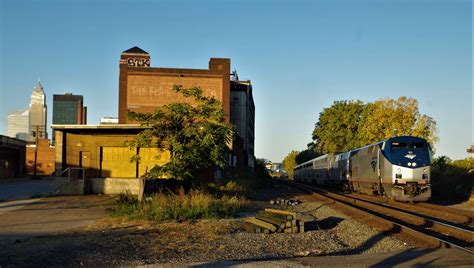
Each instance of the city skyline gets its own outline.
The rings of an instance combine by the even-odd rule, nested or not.
[[[136,45],[153,55],[152,67],[175,67],[206,68],[201,64],[211,57],[231,58],[232,69],[237,69],[240,78],[252,80],[256,110],[256,156],[278,162],[292,149],[302,150],[311,139],[311,133],[319,113],[335,100],[358,99],[367,102],[388,97],[397,98],[403,95],[418,99],[421,113],[434,117],[438,124],[440,141],[437,145],[436,155],[446,155],[455,159],[468,157],[466,150],[472,142],[472,44],[471,3],[467,1],[437,1],[431,4],[421,1],[410,4],[406,2],[386,2],[356,1],[361,7],[342,1],[345,6],[341,8],[324,1],[311,2],[299,1],[294,5],[279,1],[260,18],[256,16],[268,5],[246,2],[240,7],[235,1],[218,5],[209,11],[190,2],[180,2],[195,7],[196,11],[183,11],[176,5],[166,2],[159,4],[144,3],[138,7],[125,0],[117,4],[89,2],[90,6],[72,1],[74,9],[57,1],[46,1],[42,4],[32,1],[17,3],[6,1],[0,6],[2,41],[0,133],[6,134],[7,113],[25,107],[25,86],[33,82],[37,76],[41,76],[48,97],[47,106],[52,107],[52,95],[71,91],[88,99],[90,124],[98,124],[101,117],[118,115],[118,60],[122,51]],[[206,29],[211,29],[212,20],[201,18],[226,11],[238,14],[244,7],[253,7],[247,13],[249,20],[237,19],[227,32],[223,26],[217,26],[222,31],[206,39]],[[135,30],[138,24],[125,25],[116,15],[129,8],[131,12],[144,14],[146,22],[155,20],[163,26],[156,29],[147,26]],[[47,41],[59,34],[63,37],[54,44],[31,46],[26,38]],[[28,18],[38,9],[46,16],[33,26]],[[231,33],[247,31],[246,41],[237,38]],[[187,14],[182,21],[174,21],[172,14]],[[110,20],[100,21],[92,15],[101,13]],[[54,25],[55,19],[64,19],[64,25]],[[98,29],[85,30],[94,23],[98,23]],[[189,17],[194,18],[200,15],[195,25]],[[194,38],[200,42],[186,42]],[[380,15],[381,11],[386,13],[385,18]]]

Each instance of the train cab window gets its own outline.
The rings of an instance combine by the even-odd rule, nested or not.
[[[425,148],[426,144],[427,143],[416,142],[415,143],[411,143],[410,146],[410,148],[415,149]]]
[[[408,146],[409,145],[405,142],[392,142],[391,145],[391,149],[398,149],[407,148]]]

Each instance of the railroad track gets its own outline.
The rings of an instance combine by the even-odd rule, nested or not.
[[[445,207],[428,203],[416,203],[418,204],[405,203],[391,200],[384,197],[373,196],[369,196],[355,193],[352,193],[347,196],[349,196],[362,200],[369,202],[391,207],[410,214],[427,217],[430,219],[438,221],[463,228],[463,227],[472,231],[474,231],[474,228],[470,227],[465,226],[474,223],[474,213],[467,211]]]
[[[330,192],[316,187],[298,183],[288,182],[291,185],[312,194],[316,194],[328,200],[335,204],[351,210],[364,217],[368,217],[373,220],[388,227],[391,231],[401,232],[426,242],[436,247],[445,248],[454,248],[470,254],[474,255],[474,233],[470,228],[439,221],[427,216],[415,213],[408,213],[400,209],[374,202],[367,201],[362,199]]]

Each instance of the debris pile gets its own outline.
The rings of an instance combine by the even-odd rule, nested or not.
[[[254,233],[263,233],[267,234],[272,233],[304,233],[304,221],[296,218],[296,213],[287,211],[271,209],[265,209],[264,211],[260,211],[255,218],[247,219],[243,226],[243,227],[247,232]]]
[[[295,206],[302,203],[301,201],[297,200],[278,199],[274,199],[276,200],[270,200],[270,204],[277,204],[288,205]]]

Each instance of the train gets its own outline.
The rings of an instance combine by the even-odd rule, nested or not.
[[[411,136],[397,136],[368,145],[346,152],[335,154],[326,154],[318,157],[296,166],[293,175],[295,181],[341,188],[350,191],[364,194],[385,196],[393,200],[405,202],[422,202],[431,199],[430,171],[431,161],[431,151],[429,143],[423,138]]]

